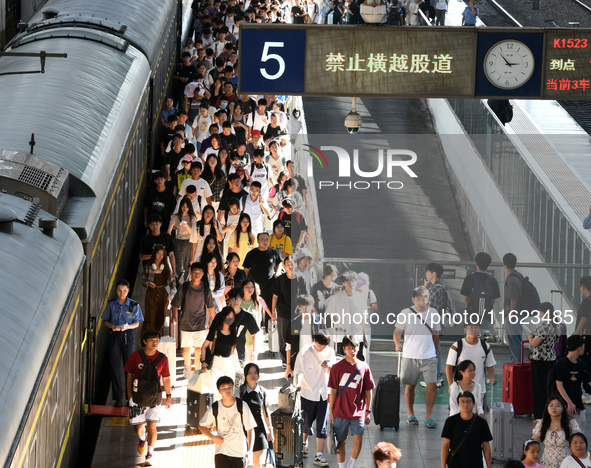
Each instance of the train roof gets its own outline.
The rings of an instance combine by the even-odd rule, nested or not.
[[[3,429],[3,435],[0,439],[0,460],[6,460],[8,456],[36,384],[37,379],[45,364],[46,354],[54,339],[54,334],[58,329],[83,265],[84,257],[81,241],[71,228],[60,221],[50,236],[39,228],[39,219],[54,219],[48,213],[36,210],[36,205],[11,195],[0,194],[0,276],[0,296],[2,300],[0,308],[0,339],[2,358],[0,362],[0,425]],[[3,232],[8,225],[4,221],[7,212],[17,218],[12,223],[12,233]]]
[[[62,218],[83,237],[90,234],[100,207],[103,203],[120,159],[126,155],[126,144],[131,133],[135,131],[136,115],[149,82],[150,70],[147,60],[136,48],[125,45],[125,41],[99,31],[84,31],[84,37],[75,36],[80,32],[73,28],[65,28],[59,32],[63,36],[45,37],[51,32],[39,32],[28,37],[36,39],[17,47],[18,52],[36,52],[43,51],[67,54],[67,58],[47,58],[44,74],[17,74],[0,76],[0,100],[5,118],[0,130],[1,149],[29,153],[32,132],[35,139],[33,155],[68,171],[70,175],[70,198],[78,197],[78,206],[84,205],[83,209],[66,208]],[[39,58],[7,56],[0,58],[0,70],[5,73],[40,70]]]
[[[17,44],[31,32],[72,26],[107,31],[118,36],[132,44],[136,48],[142,51],[151,64],[155,64],[158,58],[163,37],[170,28],[167,24],[172,17],[171,13],[176,7],[177,3],[173,0],[146,0],[138,1],[102,0],[98,2],[94,0],[50,0],[29,20],[27,30],[13,41],[11,45]],[[43,19],[43,12],[49,10],[57,11],[57,16],[49,19]]]

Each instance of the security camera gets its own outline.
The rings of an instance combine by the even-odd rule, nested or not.
[[[348,133],[353,134],[357,133],[362,125],[362,119],[360,114],[356,112],[356,99],[354,96],[352,99],[352,108],[345,118],[344,125],[347,129]]]

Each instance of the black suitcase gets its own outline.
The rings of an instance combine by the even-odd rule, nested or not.
[[[213,402],[213,394],[204,394],[187,389],[187,419],[186,428],[195,428],[199,434],[201,433],[198,428],[199,422]]]
[[[271,415],[272,424],[275,431],[274,446],[277,468],[282,467],[298,467],[303,465],[303,418],[296,402],[296,408],[293,414],[288,414],[284,413],[279,410],[274,411]]]
[[[387,428],[393,428],[398,432],[400,421],[400,356],[399,354],[398,367],[398,375],[394,375],[390,374],[380,377],[373,400],[372,409],[374,420],[376,424],[380,425],[380,430]]]

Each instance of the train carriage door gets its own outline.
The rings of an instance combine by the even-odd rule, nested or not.
[[[0,0],[1,8],[0,12],[1,18],[0,16],[2,30],[0,40],[2,50],[8,42],[16,35],[18,23],[21,18],[21,9],[20,0]]]

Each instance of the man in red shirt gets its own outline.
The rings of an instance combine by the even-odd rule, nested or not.
[[[158,347],[160,340],[160,333],[155,330],[147,330],[141,338],[145,349],[138,351],[134,351],[130,356],[125,366],[127,374],[127,391],[130,409],[130,424],[134,426],[139,439],[137,450],[140,455],[146,455],[145,466],[151,466],[150,461],[157,438],[157,425],[161,408],[162,394],[160,383],[161,377],[166,393],[166,409],[171,407],[171,391],[169,366],[167,357],[158,351]],[[147,438],[146,435],[146,424],[147,426]]]
[[[329,404],[330,408],[329,419],[333,423],[337,441],[337,456],[339,468],[345,468],[346,442],[350,427],[353,437],[353,446],[351,450],[351,458],[348,468],[355,468],[358,455],[361,450],[364,431],[364,425],[370,423],[370,411],[372,391],[375,385],[370,369],[366,363],[356,358],[359,347],[359,341],[355,336],[349,335],[343,338],[342,345],[346,356],[331,368],[329,378],[328,386],[331,390],[329,397]]]

